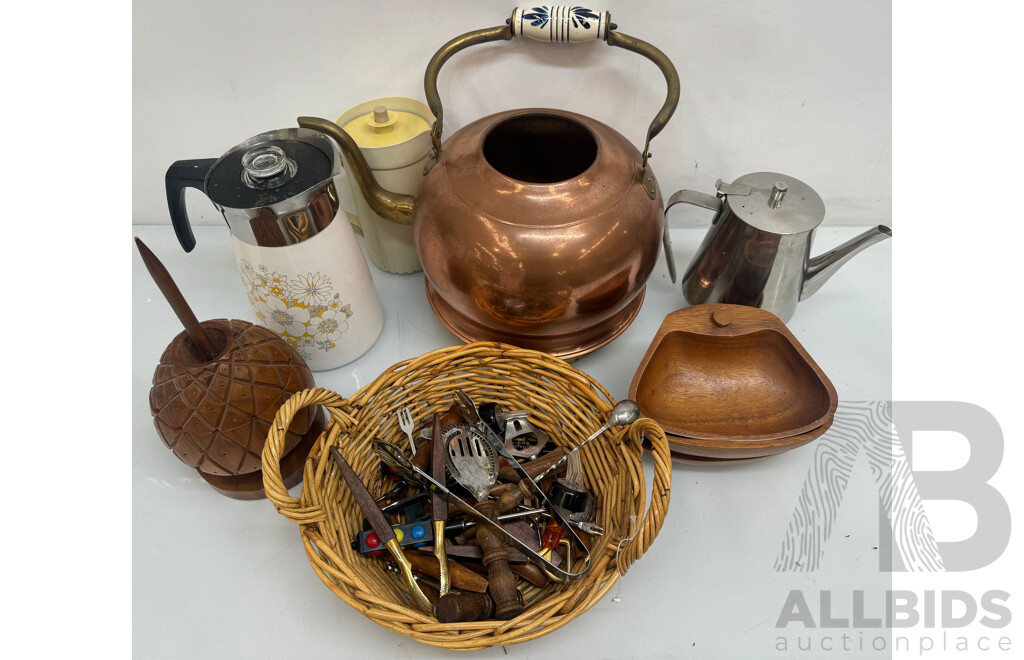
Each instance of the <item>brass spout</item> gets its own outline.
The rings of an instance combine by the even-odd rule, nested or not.
[[[803,284],[799,300],[803,300],[808,298],[820,289],[823,284],[841,267],[854,256],[866,248],[881,241],[891,238],[892,230],[886,226],[880,225],[863,233],[832,250],[809,260],[805,269]]]
[[[351,137],[335,123],[324,119],[312,117],[299,117],[297,121],[300,127],[316,130],[327,135],[333,139],[345,157],[347,166],[351,168],[351,172],[370,208],[381,217],[400,224],[412,224],[413,196],[389,191],[381,187],[376,181],[359,148]]]

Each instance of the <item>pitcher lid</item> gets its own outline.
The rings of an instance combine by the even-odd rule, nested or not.
[[[235,147],[220,158],[207,176],[206,191],[212,202],[226,208],[247,209],[269,207],[302,194],[333,177],[332,157],[316,142],[321,138],[313,132],[299,129],[314,135],[297,135],[295,130],[277,131],[257,136]]]
[[[803,233],[816,228],[823,220],[825,213],[824,203],[816,192],[805,183],[791,176],[772,172],[757,172],[744,175],[729,184],[718,180],[716,187],[720,196],[725,196],[731,212],[752,227],[767,232],[783,235]]]
[[[390,146],[403,143],[430,130],[430,124],[422,117],[414,113],[390,108],[384,105],[377,105],[370,112],[349,121],[342,126],[343,130],[350,135],[360,148]]]

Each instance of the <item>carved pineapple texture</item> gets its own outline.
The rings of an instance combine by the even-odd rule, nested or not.
[[[205,364],[194,364],[183,356],[184,333],[175,338],[165,351],[155,372],[149,399],[155,425],[165,444],[186,464],[208,474],[226,476],[251,473],[261,469],[261,455],[267,434],[279,407],[295,392],[314,386],[313,376],[299,354],[275,333],[261,326],[235,319],[206,322],[223,328],[228,336],[226,350],[215,361]],[[289,427],[285,452],[295,447],[309,429],[315,408],[307,408],[299,414]]]

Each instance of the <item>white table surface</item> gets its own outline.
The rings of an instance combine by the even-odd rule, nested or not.
[[[152,423],[147,400],[151,379],[162,350],[181,328],[135,253],[133,257],[133,645],[136,658],[427,658],[453,655],[379,627],[336,598],[316,577],[305,558],[297,526],[281,517],[267,501],[236,501],[218,494],[162,444]],[[870,477],[856,470],[818,573],[776,573],[772,567],[811,461],[814,443],[775,458],[726,468],[675,464],[670,508],[663,529],[651,549],[599,604],[564,628],[532,642],[506,647],[508,656],[550,658],[734,658],[791,657],[775,651],[776,621],[790,589],[884,589],[890,578],[878,572],[878,494]],[[858,255],[811,299],[802,303],[788,326],[836,386],[841,401],[885,400],[891,397],[891,242],[887,241]],[[333,371],[314,374],[317,385],[350,395],[397,361],[458,342],[433,316],[424,296],[422,275],[393,276],[370,266],[385,312],[385,330],[373,349],[358,360]],[[226,227],[196,227],[197,249],[184,254],[168,225],[135,225],[133,229],[166,265],[200,319],[220,317],[253,319],[233,261]],[[645,304],[633,325],[610,345],[573,363],[603,384],[615,398],[625,398],[632,375],[666,314],[684,305],[679,285],[670,283],[663,261],[649,280]],[[683,271],[707,228],[694,221],[671,232],[678,268]],[[823,227],[816,236],[816,254],[845,241],[862,229]],[[473,657],[505,657],[499,648],[475,653]]]

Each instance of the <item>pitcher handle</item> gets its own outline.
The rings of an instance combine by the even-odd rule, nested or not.
[[[684,189],[676,192],[670,197],[664,211],[665,219],[663,234],[663,243],[667,265],[672,283],[676,282],[676,271],[669,233],[669,226],[667,220],[669,210],[676,204],[685,203],[715,211],[716,219],[721,206],[721,199],[715,196],[691,190]]]
[[[555,5],[540,5],[529,9],[515,8],[505,25],[468,32],[449,41],[436,52],[427,65],[424,83],[427,103],[435,118],[431,133],[432,155],[428,168],[440,158],[443,120],[443,109],[437,86],[440,69],[455,53],[474,45],[501,40],[509,41],[516,36],[556,43],[602,40],[610,44],[640,54],[653,62],[661,71],[667,82],[667,99],[649,127],[642,155],[642,182],[652,200],[656,194],[656,183],[647,165],[651,140],[660,133],[675,111],[680,97],[680,83],[675,67],[664,53],[651,44],[616,31],[618,26],[611,22],[609,11],[598,12],[579,6]]]
[[[170,166],[165,175],[165,185],[168,207],[175,233],[185,252],[191,252],[196,244],[188,216],[185,200],[185,192],[187,188],[195,188],[205,193],[205,178],[217,160],[216,158],[178,161]]]

